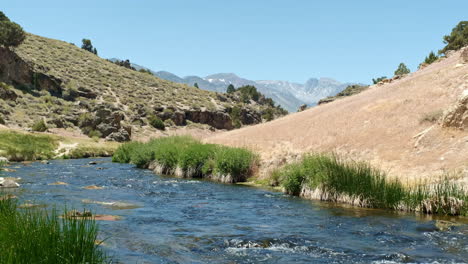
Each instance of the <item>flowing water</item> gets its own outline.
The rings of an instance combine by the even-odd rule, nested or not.
[[[22,177],[21,187],[14,191],[22,203],[44,204],[77,209],[87,208],[97,214],[108,214],[122,216],[119,221],[99,221],[104,247],[117,263],[465,263],[468,259],[468,226],[465,218],[451,218],[459,224],[440,232],[436,226],[438,220],[409,214],[402,214],[377,210],[346,208],[319,202],[308,201],[274,192],[256,188],[158,176],[147,170],[136,169],[132,165],[111,163],[109,159],[95,159],[97,165],[88,165],[91,159],[53,161],[49,164],[35,163],[26,165],[14,163],[10,168],[15,172],[7,172],[2,176]],[[82,188],[90,185],[103,186],[103,189],[91,190]],[[68,183],[68,185],[48,185],[58,181]]]

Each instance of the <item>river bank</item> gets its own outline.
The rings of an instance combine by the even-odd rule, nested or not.
[[[349,161],[337,156],[322,154],[311,154],[299,161],[281,167],[274,171],[268,179],[256,180],[254,177],[258,161],[257,155],[247,149],[228,147],[212,144],[205,144],[189,137],[168,137],[160,139],[155,139],[147,143],[130,143],[120,146],[113,157],[113,161],[134,164],[141,168],[147,168],[159,174],[174,175],[183,178],[205,178],[220,182],[229,183],[245,182],[250,178],[258,184],[280,188],[284,193],[309,199],[349,204],[360,207],[389,209],[390,210],[419,212],[426,214],[468,215],[468,191],[442,177],[440,182],[428,184],[424,182],[410,186],[402,184],[398,179],[391,178],[383,172],[364,162]]]

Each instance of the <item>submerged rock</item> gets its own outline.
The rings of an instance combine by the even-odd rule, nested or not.
[[[91,185],[89,186],[83,187],[84,189],[91,190],[99,190],[104,189],[104,187],[100,187],[95,185]]]
[[[120,216],[112,215],[95,215],[93,214],[89,211],[85,210],[82,212],[75,210],[71,210],[73,211],[69,211],[62,216],[63,218],[67,218],[86,219],[92,219],[98,221],[116,221],[121,219],[121,217]]]
[[[6,194],[8,195],[4,195],[0,196],[0,201],[8,200],[12,199],[16,199],[17,198],[16,196],[11,194]]]
[[[98,204],[103,205],[107,207],[112,209],[117,210],[131,209],[140,208],[141,206],[135,204],[123,202],[109,202],[97,201],[85,199],[81,201],[84,203],[91,204]]]
[[[72,210],[65,213],[64,217],[78,218],[83,218],[88,217],[88,218],[93,216],[91,212],[86,210],[85,210],[82,212],[76,210]]]
[[[64,182],[58,181],[53,183],[47,184],[50,185],[67,185],[69,184]]]
[[[19,208],[25,209],[26,208],[44,208],[48,206],[44,204],[37,204],[29,203],[25,203],[20,205],[19,204]]]
[[[454,227],[462,225],[462,224],[454,222],[442,220],[436,220],[435,225],[438,231],[448,231],[452,229]]]

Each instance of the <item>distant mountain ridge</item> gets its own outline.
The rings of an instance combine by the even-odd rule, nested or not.
[[[220,73],[209,75],[205,77],[193,76],[180,77],[172,73],[165,71],[153,71],[145,67],[136,64],[132,64],[137,70],[142,69],[150,70],[155,76],[169,81],[186,84],[193,86],[196,82],[200,89],[218,92],[225,92],[229,84],[233,84],[236,88],[245,85],[253,85],[263,94],[268,97],[273,99],[277,103],[290,112],[296,112],[299,107],[304,104],[311,106],[316,105],[319,100],[329,96],[333,96],[342,91],[348,86],[356,83],[343,83],[331,78],[310,78],[307,82],[303,84],[286,81],[276,80],[250,80],[240,77],[233,73]]]

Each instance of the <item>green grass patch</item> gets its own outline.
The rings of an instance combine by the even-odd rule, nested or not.
[[[112,156],[115,150],[115,149],[111,147],[97,146],[80,146],[80,145],[76,148],[71,150],[69,154],[70,155],[65,156],[65,158],[76,159],[84,158],[99,157],[108,157]]]
[[[46,159],[52,159],[54,155],[53,151],[57,148],[58,144],[57,140],[47,135],[43,135],[25,134],[7,131],[0,131],[0,156],[4,156],[11,161],[41,160]]]
[[[146,143],[140,143],[134,142],[123,144],[118,148],[113,157],[113,162],[131,163],[141,168],[148,168],[155,169],[158,173],[173,174],[183,177],[211,178],[219,181],[228,182],[234,182],[245,181],[252,172],[252,168],[256,165],[257,158],[255,154],[248,150],[240,148],[235,148],[211,144],[204,144],[190,137],[182,136],[174,136],[154,139]]]
[[[5,200],[0,200],[0,246],[0,263],[10,264],[19,263],[104,263],[109,261],[100,247],[96,243],[98,228],[94,220],[90,219],[83,219],[79,220],[71,218],[60,218],[56,209],[49,212],[37,209],[18,209],[16,200],[7,199]]]
[[[361,162],[345,161],[336,156],[313,154],[304,157],[301,161],[287,165],[273,172],[271,179],[272,185],[281,185],[288,194],[302,196],[314,199],[348,203],[359,206],[374,208],[380,208],[410,211],[416,211],[430,214],[434,213],[454,215],[468,215],[468,194],[465,190],[443,178],[439,183],[428,185],[424,183],[410,189],[397,180],[391,180],[381,171],[372,167],[368,163]]]

